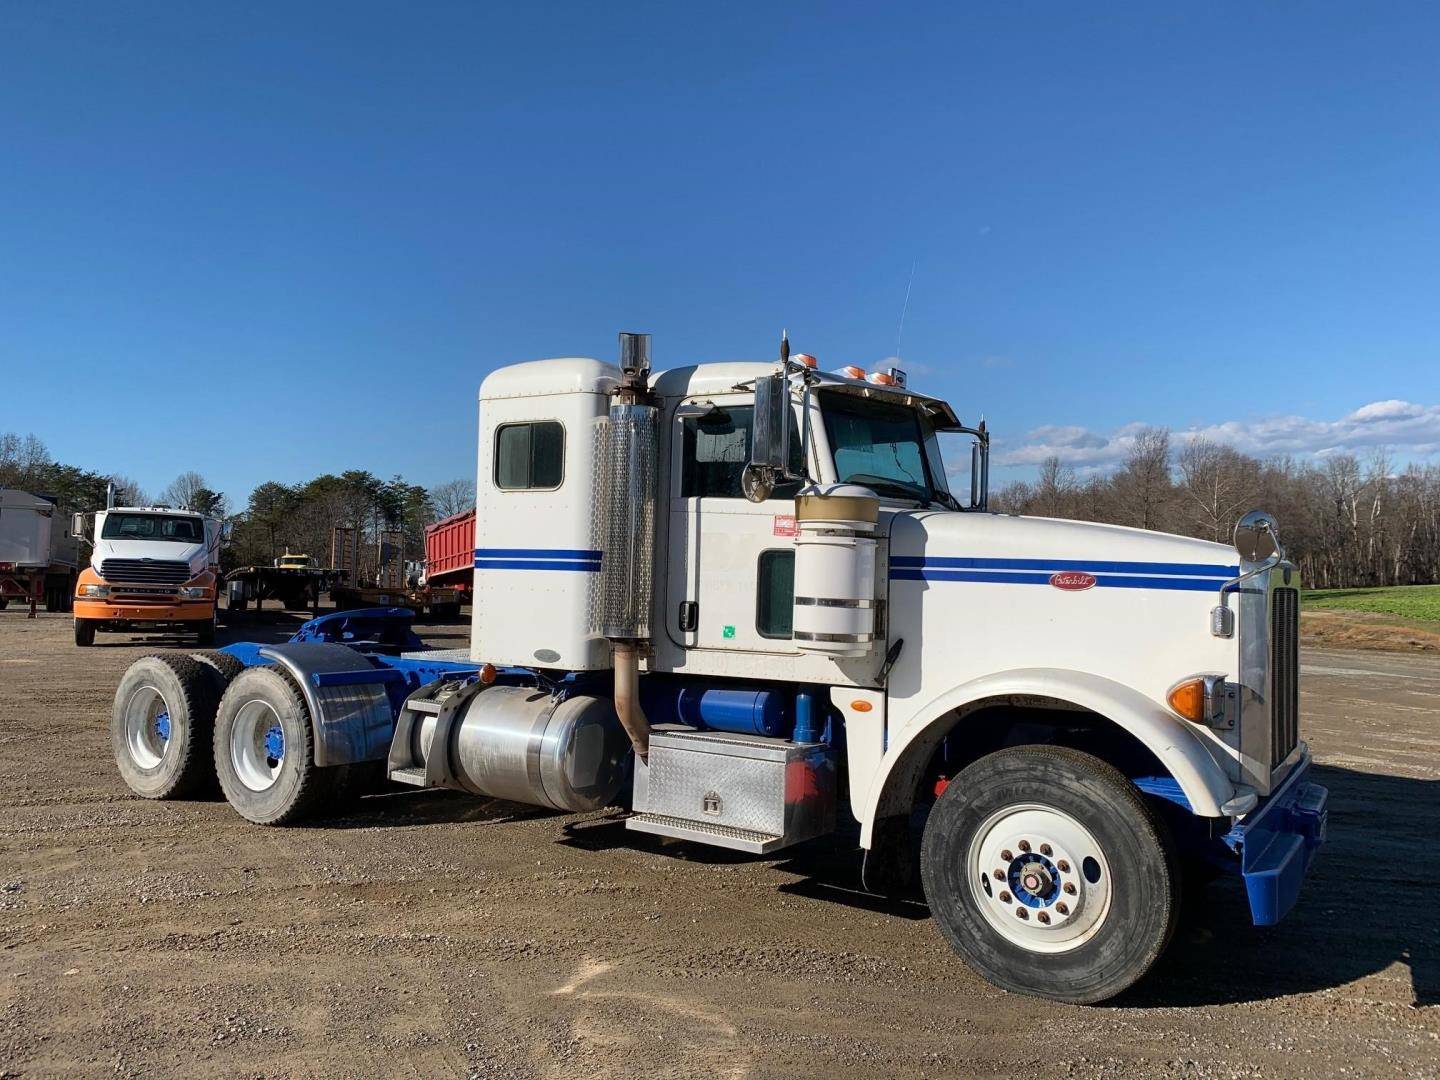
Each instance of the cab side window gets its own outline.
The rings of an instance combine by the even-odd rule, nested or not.
[[[503,425],[497,429],[495,437],[494,480],[496,487],[505,490],[556,489],[563,482],[564,449],[564,429],[558,421],[539,421]]]
[[[682,452],[681,497],[743,498],[741,477],[749,458],[754,416],[753,405],[719,407],[701,417],[685,417],[682,422]],[[797,474],[804,473],[804,464],[798,425],[792,411],[790,442],[790,471]],[[777,485],[772,498],[793,498],[800,486],[799,480]]]

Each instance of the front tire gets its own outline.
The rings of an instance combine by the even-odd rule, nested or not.
[[[177,652],[141,657],[127,669],[116,692],[111,721],[112,748],[121,777],[135,794],[148,799],[175,799],[199,794],[212,785],[211,739],[218,698],[210,671],[191,657]]]
[[[1143,977],[1166,947],[1176,924],[1180,875],[1172,842],[1165,827],[1126,778],[1106,762],[1070,748],[1025,745],[990,754],[962,771],[939,798],[925,826],[921,858],[922,880],[931,911],[949,943],[975,971],[1002,989],[1071,1003],[1090,1004],[1116,996]]]
[[[215,644],[216,636],[216,623],[213,613],[210,619],[197,622],[194,625],[198,645],[207,648]]]
[[[250,667],[232,678],[217,713],[214,744],[214,764],[225,798],[242,817],[259,825],[286,825],[314,815],[331,796],[340,770],[319,768],[314,764],[312,724],[308,709],[297,687],[274,666]]]
[[[95,620],[82,619],[77,617],[74,621],[74,638],[76,646],[83,647],[93,646],[96,632]]]

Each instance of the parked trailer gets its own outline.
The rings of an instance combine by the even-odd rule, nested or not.
[[[287,554],[274,558],[271,566],[247,566],[234,569],[225,574],[226,607],[228,612],[237,614],[245,612],[252,603],[258,612],[266,599],[279,601],[284,610],[312,609],[318,616],[321,597],[334,577],[334,571],[318,566],[312,556]]]
[[[423,650],[403,609],[336,613],[307,623],[288,644],[234,644],[223,653],[145,657],[127,671],[116,694],[111,733],[120,771],[135,793],[158,799],[217,780],[232,808],[252,822],[278,826],[326,812],[376,772],[417,788],[449,788],[572,812],[624,805],[630,830],[763,855],[821,836],[854,837],[863,851],[862,885],[877,892],[907,887],[916,871],[942,936],[976,971],[1002,988],[1080,1004],[1105,1000],[1137,982],[1163,952],[1175,926],[1186,868],[1203,865],[1242,877],[1253,922],[1270,926],[1291,910],[1327,825],[1327,790],[1310,779],[1310,752],[1299,737],[1298,578],[1269,515],[1253,510],[1237,523],[1234,547],[1131,529],[995,514],[987,511],[988,433],[962,424],[948,403],[908,388],[901,372],[827,374],[783,344],[779,363],[700,364],[651,375],[646,337],[622,334],[621,365],[570,358],[502,367],[482,383],[473,625],[468,651]],[[946,433],[972,441],[970,492],[950,492],[939,443]]]
[[[442,620],[459,616],[462,598],[458,589],[433,586],[419,580],[419,575],[411,576],[403,555],[405,534],[397,530],[381,532],[377,541],[373,567],[361,568],[355,528],[337,526],[332,535],[332,561],[336,568],[329,595],[338,610],[402,605],[420,615],[429,614]]]
[[[55,502],[51,499],[11,488],[0,488],[0,611],[12,601],[29,604],[29,617],[35,617],[37,605],[42,602],[48,612],[69,611],[78,569],[78,541],[70,532],[64,519],[57,514]]]
[[[462,603],[471,603],[473,588],[475,533],[475,509],[470,509],[443,519],[426,528],[426,581],[428,585],[449,587],[458,590]]]

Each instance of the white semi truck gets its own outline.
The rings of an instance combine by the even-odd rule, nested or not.
[[[16,489],[0,487],[0,610],[13,601],[28,604],[33,617],[37,603],[42,601],[48,612],[67,610],[74,587],[78,562],[78,541],[70,532],[62,515],[57,514],[54,500]]]
[[[629,830],[765,855],[826,834],[852,835],[863,850],[865,887],[888,892],[919,877],[940,932],[975,970],[1000,987],[1055,999],[1095,1003],[1128,988],[1150,968],[1172,935],[1187,867],[1241,874],[1255,923],[1274,924],[1290,910],[1325,831],[1327,791],[1309,780],[1310,755],[1298,732],[1298,577],[1265,513],[1244,516],[1233,547],[1132,529],[994,514],[986,506],[988,435],[893,372],[825,374],[783,345],[779,362],[703,364],[651,374],[647,336],[621,335],[621,364],[562,358],[501,367],[481,384],[473,624],[468,650],[423,650],[402,610],[350,611],[312,620],[287,643],[139,659],[120,682],[111,719],[116,762],[134,792],[153,799],[183,795],[214,781],[247,820],[276,826],[322,813],[376,772],[417,787],[448,787],[572,812],[624,805]],[[951,493],[939,447],[945,432],[974,440],[968,492]]]
[[[218,591],[220,586],[220,548],[229,527],[217,519],[191,510],[160,506],[110,506],[91,515],[75,513],[71,526],[75,536],[91,535],[93,546],[91,560],[78,577],[74,599],[74,638],[77,646],[92,646],[97,630],[137,633],[181,632],[194,634],[202,645],[214,643]]]

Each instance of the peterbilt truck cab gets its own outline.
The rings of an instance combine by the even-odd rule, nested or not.
[[[158,506],[112,506],[91,515],[76,514],[73,528],[77,535],[85,535],[87,523],[93,546],[90,562],[78,576],[74,601],[75,644],[93,646],[96,631],[193,633],[201,644],[214,644],[220,565],[220,549],[225,527],[220,520],[189,510]]]
[[[673,843],[712,845],[764,857],[822,836],[849,838],[863,850],[862,886],[878,893],[921,888],[943,937],[974,970],[1005,989],[1085,1004],[1110,998],[1143,977],[1170,940],[1186,876],[1225,871],[1242,879],[1254,922],[1272,924],[1290,911],[1325,832],[1327,791],[1313,782],[1298,719],[1298,572],[1284,557],[1276,521],[1257,510],[1237,523],[1235,547],[1120,527],[994,514],[987,505],[989,432],[891,372],[822,371],[810,356],[650,370],[648,337],[622,334],[620,364],[575,357],[502,366],[480,386],[473,618],[467,651],[424,650],[401,613],[380,609],[320,617],[283,645],[236,644],[223,651],[240,664],[211,715],[185,715],[186,663],[139,660],[118,687],[111,728],[120,771],[137,794],[162,798],[203,783],[195,755],[167,749],[179,732],[213,733],[213,768],[232,807],[253,822],[276,825],[318,814],[366,768],[416,788],[445,787],[578,813],[623,806],[628,829]],[[952,439],[971,444],[971,461],[948,473],[941,449]]]

